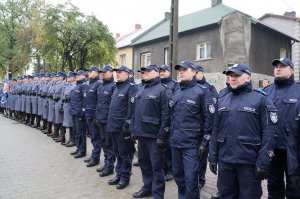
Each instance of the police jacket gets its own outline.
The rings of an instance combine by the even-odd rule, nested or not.
[[[179,83],[175,81],[172,77],[172,76],[167,77],[169,78],[163,78],[161,79],[161,83],[167,86],[173,93],[177,90],[180,89]]]
[[[276,142],[276,148],[286,149],[288,142],[288,137],[292,132],[293,125],[292,122],[296,116],[296,107],[297,103],[300,99],[300,84],[294,81],[294,77],[291,75],[290,79],[284,80],[275,80],[275,83],[268,86],[264,89],[270,99],[273,101],[279,112],[279,129],[277,137],[275,138]]]
[[[97,77],[95,78],[90,80],[87,88],[84,92],[84,97],[85,115],[86,119],[93,119],[95,115],[96,108],[97,102],[97,90],[100,84],[99,79],[99,77]]]
[[[295,173],[296,168],[295,167],[295,160],[297,160],[297,152],[299,148],[299,142],[298,147],[294,145],[299,137],[299,130],[297,127],[297,123],[295,119],[298,115],[297,111],[297,107],[300,100],[300,84],[294,81],[294,76],[292,75],[289,79],[283,80],[276,80],[275,78],[274,84],[267,86],[264,90],[267,94],[269,98],[273,101],[278,110],[279,118],[279,128],[276,135],[275,140],[276,144],[276,148],[285,149],[287,150],[287,154],[288,172],[290,174]]]
[[[87,86],[85,78],[84,80],[78,81],[77,80],[75,88],[71,91],[70,100],[70,113],[73,115],[82,116],[83,102],[83,98],[84,88],[85,90]]]
[[[132,113],[132,107],[130,103],[131,98],[135,96],[136,89],[135,84],[131,83],[129,79],[125,80],[127,81],[122,82],[118,82],[116,83],[116,87],[113,93],[109,109],[108,119],[107,126],[107,131],[110,132],[122,132],[123,128],[124,128],[128,129],[129,127],[130,122]]]
[[[201,85],[197,84],[195,76],[192,81],[184,82],[180,82],[180,89],[176,91],[172,99],[169,103],[171,107],[172,115],[171,120],[171,133],[170,142],[172,147],[181,148],[190,148],[199,147],[202,140],[207,148],[209,144],[213,121],[213,115],[215,112],[215,108],[213,104],[213,100],[207,88]],[[205,136],[205,139],[202,138]]]
[[[203,75],[203,79],[202,80],[198,80],[197,83],[202,85],[206,87],[207,87],[210,92],[213,99],[215,103],[217,102],[218,94],[218,93],[215,87],[207,82],[205,77]]]
[[[295,156],[289,155],[288,156],[290,160],[289,162],[288,160],[288,174],[291,175],[300,175],[300,102],[298,102],[297,105],[297,116],[295,119],[297,123],[297,131],[293,132],[293,138],[289,144],[290,148],[292,153],[296,154]]]
[[[96,111],[95,115],[97,123],[102,124],[106,124],[107,122],[109,111],[109,109],[113,93],[116,86],[113,77],[109,80],[103,80],[103,84],[99,85],[97,91],[97,104]]]
[[[172,91],[162,84],[159,77],[158,77],[151,80],[143,82],[144,86],[140,88],[137,92],[135,97],[132,101],[134,104],[134,118],[133,116],[134,132],[135,136],[139,137],[158,138],[165,139],[169,132],[170,126],[170,111],[168,103],[171,98]]]
[[[277,124],[278,118],[277,113],[277,109],[269,98],[259,90],[252,90],[251,82],[248,82],[238,88],[239,89],[232,90],[220,99],[217,104],[217,113],[215,114],[215,118],[212,139],[210,144],[209,157],[209,162],[216,162],[221,161],[234,164],[240,164],[255,165],[266,170],[269,170],[269,165],[273,155],[274,141],[274,134],[277,128]]]

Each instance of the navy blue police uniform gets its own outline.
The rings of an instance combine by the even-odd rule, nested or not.
[[[123,136],[123,131],[128,131],[132,112],[130,104],[130,98],[135,96],[136,89],[135,85],[128,79],[125,81],[116,83],[116,87],[113,93],[109,109],[108,119],[107,126],[107,131],[111,133],[112,137],[113,147],[114,152],[117,158],[117,162],[115,170],[117,174],[116,177],[108,182],[111,185],[117,185],[116,188],[119,189],[123,189],[129,184],[131,173],[132,164],[131,163],[130,153],[132,146],[131,139],[125,139]],[[129,69],[125,66],[121,66],[118,68],[114,69],[114,71],[124,71],[130,73]]]
[[[166,182],[167,181],[172,179],[172,176],[169,175],[172,174],[172,152],[169,140],[169,135],[171,134],[168,134],[167,141],[165,156],[165,160],[164,169]],[[167,86],[172,92],[173,95],[180,87],[179,83],[173,79],[171,75],[167,78],[163,78],[161,79],[161,83]],[[167,70],[171,72],[169,65],[162,65],[161,67],[160,65],[160,70]]]
[[[212,97],[207,89],[201,85],[197,84],[196,76],[190,81],[184,81],[180,82],[180,89],[174,95],[170,103],[172,113],[171,120],[171,134],[170,141],[172,149],[172,157],[173,175],[178,187],[178,198],[182,199],[185,198],[199,198],[198,178],[199,166],[199,154],[204,151],[208,151],[208,145],[210,140],[213,121],[213,114],[215,110]],[[174,67],[177,71],[180,68],[190,68],[195,71],[195,65],[190,61],[183,61]]]
[[[213,131],[209,154],[210,168],[213,173],[217,174],[217,165],[219,166],[218,177],[218,189],[222,198],[227,199],[237,198],[244,199],[260,199],[262,194],[261,180],[268,178],[269,165],[274,154],[273,150],[274,146],[274,135],[276,131],[278,119],[277,110],[273,103],[265,94],[258,90],[253,91],[251,81],[243,84],[236,89],[233,89],[217,101],[217,111],[215,118]],[[242,64],[235,64],[227,70],[226,74],[234,73],[238,75],[245,73],[251,75],[249,67]]]
[[[72,115],[73,125],[74,123],[73,129],[75,133],[75,144],[77,148],[76,152],[74,157],[82,157],[86,155],[86,131],[87,129],[84,114],[84,110],[83,112],[84,106],[83,102],[84,100],[84,90],[86,90],[88,86],[86,83],[86,79],[84,79],[80,81],[76,81],[76,85],[74,89],[74,90],[71,91],[70,100],[70,112]],[[86,75],[85,71],[79,70],[78,72],[77,70],[77,75],[82,75],[86,76]]]
[[[92,152],[88,163],[87,162],[87,167],[95,166],[95,165],[99,164],[100,155],[101,151],[100,140],[100,134],[98,125],[96,125],[94,119],[95,119],[95,115],[97,103],[97,92],[98,88],[100,85],[99,76],[89,80],[89,83],[87,88],[84,93],[84,103],[85,107],[84,108],[86,121],[91,138],[91,142],[93,146]],[[92,66],[87,69],[89,71],[94,71],[99,72],[99,68],[96,66]]]
[[[205,156],[207,157],[203,157],[200,163],[199,170],[199,186],[202,187],[203,187],[206,181],[205,177],[207,166],[207,158],[209,157]],[[197,83],[206,87],[209,91],[215,103],[217,102],[218,94],[218,93],[215,87],[207,82],[205,76],[202,76],[204,77],[200,80],[197,80]],[[204,69],[201,65],[197,64],[195,64],[196,72],[203,72],[204,74]]]
[[[163,168],[164,166],[164,155],[168,137],[170,125],[170,113],[168,103],[171,98],[172,94],[171,90],[166,87],[165,85],[161,84],[160,77],[155,78],[144,82],[143,85],[138,91],[132,101],[134,104],[134,111],[135,111],[133,119],[134,127],[134,134],[138,139],[138,159],[142,173],[143,182],[144,184],[140,191],[133,194],[133,197],[151,195],[155,198],[164,198],[165,184]],[[141,68],[142,71],[149,70],[154,70],[159,73],[159,67],[156,65],[150,65]]]
[[[104,154],[104,166],[100,174],[98,174],[102,177],[112,174],[114,169],[115,156],[113,150],[112,141],[112,137],[111,133],[107,131],[107,123],[109,111],[109,109],[112,97],[114,91],[116,86],[113,77],[112,77],[108,80],[103,79],[103,84],[100,85],[97,90],[97,104],[95,118],[96,123],[99,127],[100,137],[100,144],[103,150]],[[103,73],[109,71],[113,71],[112,67],[108,65],[106,65],[99,71]]]
[[[300,191],[295,189],[292,184],[289,176],[300,175],[297,171],[297,155],[295,152],[295,143],[297,139],[297,134],[299,131],[295,129],[296,123],[295,119],[297,115],[297,111],[296,110],[297,104],[300,100],[300,84],[294,80],[294,76],[292,74],[289,79],[284,79],[280,80],[275,78],[274,84],[267,86],[264,90],[268,95],[268,96],[274,103],[278,110],[279,118],[279,129],[275,139],[276,144],[275,149],[275,156],[272,161],[270,171],[270,175],[268,179],[268,190],[269,198],[283,199],[285,196],[292,199],[296,198],[300,198]],[[293,63],[289,59],[285,58],[280,58],[282,59],[277,59],[272,62],[272,66],[276,66],[279,62],[286,66],[293,68]],[[286,186],[284,180],[284,176],[286,176]]]

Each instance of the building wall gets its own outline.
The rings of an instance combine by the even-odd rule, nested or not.
[[[220,36],[218,26],[214,26],[216,27],[196,32],[187,34],[179,36],[178,43],[178,62],[185,60],[191,60],[199,64],[203,65],[204,69],[208,72],[219,71],[223,71],[224,69],[222,58],[222,48],[220,48]],[[168,47],[169,43],[168,42],[168,38],[152,43],[146,45],[134,46],[134,64],[139,67],[140,63],[140,57],[141,53],[151,52],[151,63],[155,64],[160,65],[164,64],[164,49]],[[203,43],[207,42],[211,42],[211,55],[212,59],[202,60],[196,60],[197,49],[197,45]]]
[[[249,63],[252,68],[253,72],[260,73],[269,75],[273,75],[273,67],[271,64],[272,60],[280,57],[280,48],[283,48],[287,50],[287,57],[291,57],[291,44],[289,39],[280,34],[273,31],[268,30],[258,25],[252,25],[252,38],[250,53],[250,59]]]
[[[300,38],[300,22],[296,22],[298,21],[295,19],[281,18],[272,16],[268,16],[268,17],[262,19],[262,23],[263,22],[286,34],[290,35],[290,36],[295,38],[299,40]],[[295,74],[295,79],[298,80],[300,79],[299,77],[300,75],[300,43],[294,43],[292,46],[292,60],[294,64]]]
[[[131,47],[124,47],[126,48],[121,48],[117,49],[116,57],[116,61],[120,67],[121,64],[120,61],[120,55],[121,55],[125,54],[126,56],[126,66],[132,69],[133,67],[133,48]]]

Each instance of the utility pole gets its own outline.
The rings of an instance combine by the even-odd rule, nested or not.
[[[171,68],[172,76],[175,79],[177,79],[177,73],[174,69],[175,66],[178,62],[178,10],[179,0],[171,0],[171,12],[170,25],[169,44],[169,59],[168,57],[170,68]]]

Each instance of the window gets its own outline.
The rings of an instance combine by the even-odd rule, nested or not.
[[[119,64],[122,65],[126,66],[126,54],[123,54],[119,56]]]
[[[197,58],[196,58],[197,60],[210,59],[211,57],[211,43],[209,42],[205,43],[199,44],[197,46]]]
[[[147,66],[151,64],[151,53],[149,52],[145,53],[142,53],[141,56],[141,62],[140,66],[142,67]]]
[[[287,57],[287,54],[286,49],[282,48],[280,48],[280,57],[282,58],[283,57]]]
[[[164,48],[164,64],[167,65],[168,64],[169,54],[169,48]]]

